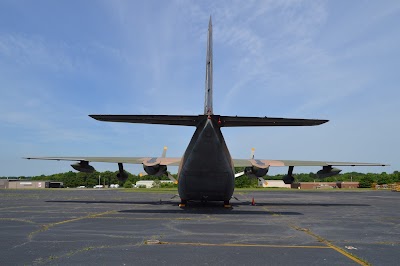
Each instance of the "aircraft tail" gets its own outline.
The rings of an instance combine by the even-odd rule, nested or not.
[[[208,36],[207,47],[206,64],[205,91],[204,114],[196,116],[192,115],[91,115],[89,116],[99,121],[133,123],[154,124],[189,126],[196,126],[208,116],[217,122],[220,127],[235,127],[258,126],[313,126],[322,124],[327,122],[329,120],[303,119],[281,118],[259,117],[218,116],[213,114],[213,67],[212,34],[212,26],[211,15],[210,17],[208,28]]]
[[[208,29],[207,53],[206,58],[206,67],[205,88],[205,93],[204,114],[206,115],[212,115],[213,113],[213,103],[212,99],[213,89],[213,63],[212,42],[212,26],[211,15],[210,17]]]

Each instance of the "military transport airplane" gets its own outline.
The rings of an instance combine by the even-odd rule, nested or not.
[[[251,158],[247,159],[232,159],[221,131],[221,127],[262,126],[314,126],[328,122],[328,120],[256,117],[222,116],[213,113],[213,77],[212,24],[210,16],[208,32],[206,63],[205,94],[204,113],[200,115],[92,115],[89,116],[99,121],[116,122],[192,126],[196,129],[182,158],[166,158],[166,147],[161,157],[29,157],[25,159],[78,161],[71,165],[76,171],[91,172],[95,170],[88,162],[100,162],[117,163],[119,168],[118,178],[122,181],[127,179],[127,175],[123,169],[123,164],[142,164],[147,174],[160,176],[165,175],[178,183],[178,190],[181,201],[180,206],[184,207],[189,200],[210,201],[223,201],[225,207],[230,207],[229,203],[234,191],[235,172],[233,167],[246,167],[243,174],[261,179],[266,175],[270,167],[287,166],[289,171],[282,180],[286,183],[291,183],[295,180],[292,174],[294,166],[319,166],[323,169],[317,172],[318,177],[328,177],[338,174],[341,170],[332,166],[385,166],[385,164],[377,163],[365,163],[318,161],[268,160]],[[167,171],[167,166],[179,166],[177,181]]]

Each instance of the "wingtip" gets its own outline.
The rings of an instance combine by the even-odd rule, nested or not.
[[[98,117],[100,116],[96,115],[90,114],[92,115],[87,115],[93,119],[98,120]]]

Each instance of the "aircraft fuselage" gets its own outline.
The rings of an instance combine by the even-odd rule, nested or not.
[[[205,115],[203,120],[200,121],[192,138],[185,152],[180,165],[178,173],[179,182],[178,187],[179,195],[182,200],[221,201],[230,201],[234,190],[234,171],[233,162],[230,154],[217,121],[211,116]]]

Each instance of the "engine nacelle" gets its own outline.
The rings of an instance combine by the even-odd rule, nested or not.
[[[323,169],[317,172],[317,174],[316,174],[318,178],[325,178],[329,177],[334,176],[340,173],[343,170],[336,168],[332,168],[332,166],[323,166]]]
[[[128,178],[128,174],[124,171],[125,172],[120,172],[116,175],[119,181],[124,183]]]
[[[282,180],[283,180],[285,184],[291,184],[293,183],[295,179],[294,180],[293,172],[294,166],[289,166],[288,171],[288,173],[284,176],[283,176]]]
[[[252,177],[262,177],[266,175],[269,169],[269,167],[263,168],[261,168],[254,166],[250,167],[246,167],[244,170],[244,172],[247,176]]]
[[[149,175],[157,176],[161,176],[165,174],[166,174],[167,168],[167,166],[165,165],[156,164],[158,165],[149,166],[143,165],[144,171]]]
[[[294,177],[291,175],[286,175],[284,176],[283,176],[282,180],[283,180],[285,184],[292,184],[294,181]]]
[[[122,163],[118,163],[119,172],[118,173],[116,176],[120,182],[124,183],[128,178],[128,174],[124,171],[123,165]]]
[[[76,170],[80,172],[91,173],[95,171],[94,167],[90,165],[89,165],[88,161],[80,161],[79,163],[71,164],[71,167]]]

